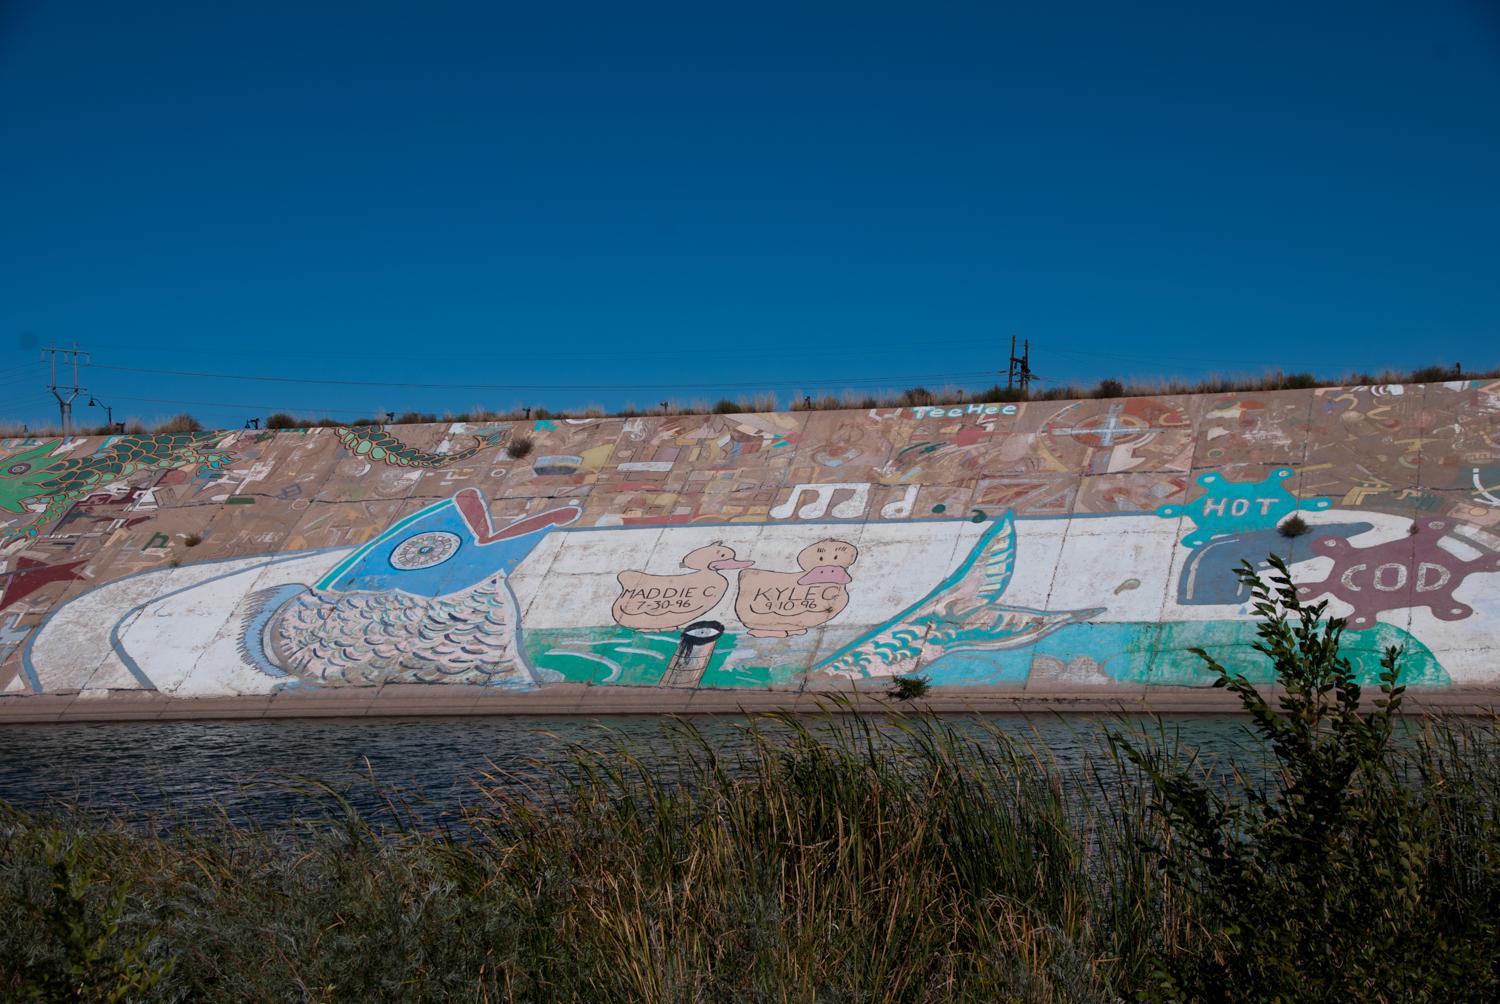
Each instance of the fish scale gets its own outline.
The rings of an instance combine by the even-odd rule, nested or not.
[[[438,469],[448,464],[469,458],[505,439],[505,433],[494,433],[487,436],[476,436],[476,445],[460,452],[451,454],[433,454],[411,446],[383,430],[373,427],[337,427],[335,433],[343,445],[356,455],[393,466],[413,468]]]

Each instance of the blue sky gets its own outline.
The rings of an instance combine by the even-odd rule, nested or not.
[[[808,391],[993,383],[1013,334],[1031,339],[1035,371],[1053,381],[1259,372],[1272,365],[1324,374],[1459,361],[1472,370],[1500,365],[1500,7],[1489,0],[1324,3],[778,4],[21,2],[0,7],[0,421],[56,418],[37,363],[39,345],[75,342],[93,353],[85,383],[122,418],[190,411],[214,425],[282,409],[348,418],[383,410],[708,401],[758,390]],[[103,366],[307,380],[299,383],[107,369]]]

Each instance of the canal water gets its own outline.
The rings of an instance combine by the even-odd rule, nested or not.
[[[595,719],[546,717],[0,725],[0,800],[30,811],[74,804],[90,811],[166,825],[201,825],[223,812],[236,821],[269,825],[341,811],[329,788],[367,819],[389,820],[392,804],[420,825],[439,825],[476,796],[477,784],[547,785],[568,774],[569,751],[577,747],[625,751],[654,771],[670,771],[681,758],[681,726],[657,716],[622,716]],[[1105,750],[1105,728],[1121,721],[1097,716],[987,716],[945,719],[957,730],[988,743],[987,728],[1046,749],[1062,772],[1076,775],[1088,756]],[[1161,726],[1223,769],[1261,759],[1244,718],[1183,716],[1159,719]],[[689,720],[712,747],[730,753],[745,745],[746,717],[727,716]],[[825,730],[838,725],[812,719],[809,728]]]

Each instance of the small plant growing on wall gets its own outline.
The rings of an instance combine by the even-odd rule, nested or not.
[[[1279,524],[1278,531],[1284,538],[1295,538],[1306,534],[1310,528],[1306,521],[1299,514],[1295,513]]]
[[[908,701],[926,696],[930,688],[930,679],[919,675],[893,676],[891,688],[888,693],[891,698],[898,701]]]
[[[512,438],[505,448],[509,457],[513,459],[522,459],[532,452],[534,443],[531,437],[524,435],[519,435]]]

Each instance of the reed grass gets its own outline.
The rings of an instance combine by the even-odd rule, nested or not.
[[[1203,937],[1203,910],[1144,849],[1170,841],[1173,829],[1132,764],[1107,752],[1065,771],[1046,748],[988,729],[976,734],[932,717],[840,715],[818,723],[777,715],[751,721],[741,743],[717,747],[685,722],[665,723],[654,767],[610,738],[572,748],[563,768],[496,770],[476,781],[476,798],[446,827],[423,825],[393,796],[384,824],[362,818],[325,785],[305,786],[334,810],[289,827],[265,828],[221,818],[166,830],[71,812],[0,812],[0,997],[11,1000],[83,970],[95,988],[128,986],[124,1000],[827,1001],[1107,1001],[1166,998],[1159,975]],[[1423,886],[1401,928],[1434,960],[1460,959],[1449,997],[1468,1000],[1496,985],[1500,772],[1495,721],[1429,721],[1401,743],[1401,772],[1426,844],[1401,851],[1422,858]],[[1161,757],[1210,771],[1162,730],[1134,736]],[[1428,999],[1430,972],[1418,997],[1391,986],[1368,999]],[[1420,944],[1440,908],[1444,944]],[[1265,1000],[1247,986],[1223,999]]]

